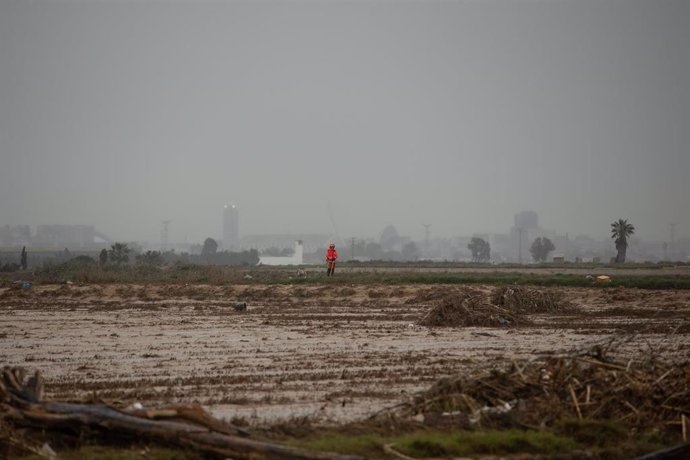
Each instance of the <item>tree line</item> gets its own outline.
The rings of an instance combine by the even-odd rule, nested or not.
[[[201,254],[176,253],[172,251],[149,251],[137,253],[125,243],[116,242],[108,249],[102,249],[97,261],[91,257],[84,255],[69,259],[70,263],[97,264],[102,267],[127,265],[131,263],[153,266],[161,266],[167,263],[181,262],[214,265],[255,265],[259,263],[259,252],[254,249],[236,252],[228,251],[218,251],[218,243],[212,238],[206,238],[201,249]],[[419,252],[414,242],[402,243],[400,251],[393,249],[399,238],[394,230],[385,229],[380,243],[356,241],[352,249],[359,255],[365,255],[375,260],[416,260],[419,256]],[[615,263],[625,263],[628,244],[628,238],[635,233],[635,227],[625,219],[619,219],[611,224],[611,237],[614,241],[616,252]],[[484,238],[473,237],[467,246],[472,255],[472,261],[478,263],[488,263],[491,259],[491,246]],[[544,262],[555,248],[553,243],[548,237],[538,237],[532,243],[529,250],[533,260],[537,262]],[[10,262],[0,265],[0,272],[13,272],[28,269],[28,253],[26,247],[23,247],[18,262]],[[67,248],[64,253],[69,255]]]
[[[624,263],[626,259],[626,255],[628,246],[628,237],[634,234],[635,230],[634,226],[625,219],[619,219],[611,224],[611,237],[614,241],[617,252],[615,263]],[[532,243],[529,250],[533,260],[536,262],[545,262],[551,252],[555,250],[555,246],[549,238],[545,237],[537,237]],[[489,262],[491,249],[489,243],[482,238],[473,237],[467,247],[472,252],[472,262],[484,263]]]

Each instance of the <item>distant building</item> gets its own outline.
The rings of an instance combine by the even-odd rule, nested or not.
[[[512,246],[513,255],[512,260],[523,263],[530,261],[529,249],[531,242],[536,238],[542,235],[543,232],[538,223],[538,214],[533,211],[523,211],[514,215],[514,225],[510,230],[511,238],[514,242]]]
[[[254,234],[241,237],[241,247],[248,249],[251,248],[261,251],[272,248],[284,249],[293,247],[295,241],[301,241],[305,252],[310,253],[321,249],[325,250],[330,242],[334,240],[333,235],[325,234]]]
[[[239,227],[239,211],[236,205],[232,204],[230,205],[225,205],[223,211],[223,248],[226,250],[231,250],[236,251],[240,248]]]
[[[277,256],[260,256],[259,265],[303,265],[303,242],[298,240],[294,242],[294,254],[291,256],[275,257]]]
[[[0,247],[4,247],[8,248],[12,247],[29,246],[31,245],[31,236],[30,227],[27,225],[20,225],[12,226],[6,225],[1,227],[0,228]]]
[[[32,246],[40,248],[88,248],[99,244],[96,230],[94,225],[42,225],[37,227]]]
[[[538,218],[538,214],[533,211],[522,211],[514,215],[514,228],[531,229],[539,229]]]

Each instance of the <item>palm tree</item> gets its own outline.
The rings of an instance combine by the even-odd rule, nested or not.
[[[626,238],[634,233],[635,229],[633,225],[628,223],[627,220],[620,219],[612,223],[611,224],[611,237],[615,239],[615,244],[617,251],[616,262],[621,263],[625,262],[628,243]]]

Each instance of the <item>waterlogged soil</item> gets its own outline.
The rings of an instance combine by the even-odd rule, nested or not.
[[[82,400],[96,397],[109,403],[127,405],[138,401],[146,407],[176,403],[200,403],[217,416],[259,424],[306,416],[318,423],[340,423],[359,419],[401,402],[444,376],[484,369],[544,353],[567,353],[597,344],[608,346],[612,340],[616,346],[610,350],[617,358],[633,362],[642,358],[641,352],[670,359],[683,359],[690,355],[690,291],[649,291],[619,288],[552,288],[577,307],[560,313],[532,315],[528,326],[507,327],[428,328],[416,324],[435,304],[464,286],[402,286],[258,285],[235,286],[173,285],[57,285],[31,287],[28,291],[0,289],[0,364],[42,371],[46,379],[47,399]],[[247,302],[246,311],[235,311],[237,302]],[[492,287],[472,286],[490,294]]]

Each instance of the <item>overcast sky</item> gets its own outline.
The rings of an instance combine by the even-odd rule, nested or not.
[[[90,223],[116,239],[159,241],[162,219],[172,220],[170,240],[194,242],[207,236],[220,237],[222,206],[231,202],[240,206],[240,233],[332,232],[328,204],[342,236],[375,236],[390,222],[403,234],[420,240],[428,223],[434,236],[470,235],[475,232],[507,232],[516,211],[533,209],[546,229],[606,238],[612,220],[627,217],[642,238],[668,239],[668,223],[678,221],[677,234],[690,235],[690,1],[539,0],[431,1],[60,1],[0,0],[0,224]]]

